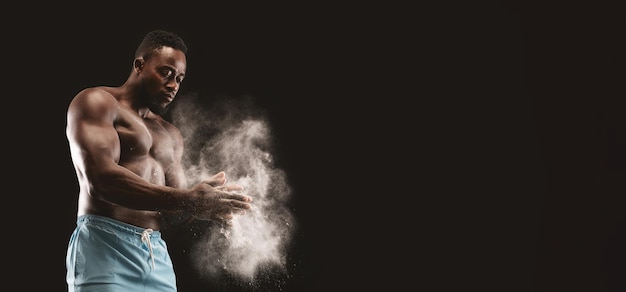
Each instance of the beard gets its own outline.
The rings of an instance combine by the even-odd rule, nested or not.
[[[161,116],[163,116],[168,113],[169,108],[169,104],[166,104],[160,103],[156,100],[154,100],[150,103],[149,107],[150,111]]]

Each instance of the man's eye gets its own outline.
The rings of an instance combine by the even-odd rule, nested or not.
[[[161,70],[161,75],[164,77],[169,77],[173,75],[173,74],[172,70],[163,70],[162,72]]]

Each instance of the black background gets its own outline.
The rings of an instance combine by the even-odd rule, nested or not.
[[[7,9],[4,27],[3,57],[5,178],[3,243],[7,260],[5,282],[48,287],[44,291],[65,291],[65,250],[75,219],[76,184],[65,137],[65,111],[71,98],[82,88],[97,85],[120,85],[129,73],[134,49],[146,31],[159,28],[180,33],[189,47],[187,76],[181,91],[255,97],[258,107],[266,109],[276,138],[276,162],[285,170],[294,193],[290,205],[299,226],[289,253],[290,277],[270,280],[253,287],[230,282],[206,284],[180,265],[181,291],[199,291],[209,288],[221,291],[336,291],[346,289],[450,291],[457,288],[487,291],[626,291],[623,275],[626,270],[624,196],[625,151],[623,7],[596,7],[527,1],[522,4],[503,2],[398,7],[360,4],[295,4],[188,5],[177,2],[140,6],[104,4],[100,8],[54,5]]]

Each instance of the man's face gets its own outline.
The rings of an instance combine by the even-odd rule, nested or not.
[[[151,55],[145,62],[142,74],[143,74],[142,83],[150,110],[153,112],[161,115],[165,113],[169,104],[173,101],[180,87],[185,76],[186,66],[186,57],[183,52],[169,47],[163,47]]]

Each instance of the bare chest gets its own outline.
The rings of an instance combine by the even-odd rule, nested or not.
[[[175,151],[176,145],[175,140],[164,121],[147,118],[142,118],[138,116],[130,114],[124,114],[115,127],[118,133],[120,146],[120,157],[119,164],[126,167],[132,171],[154,183],[163,183],[165,180],[165,172],[174,160]]]

